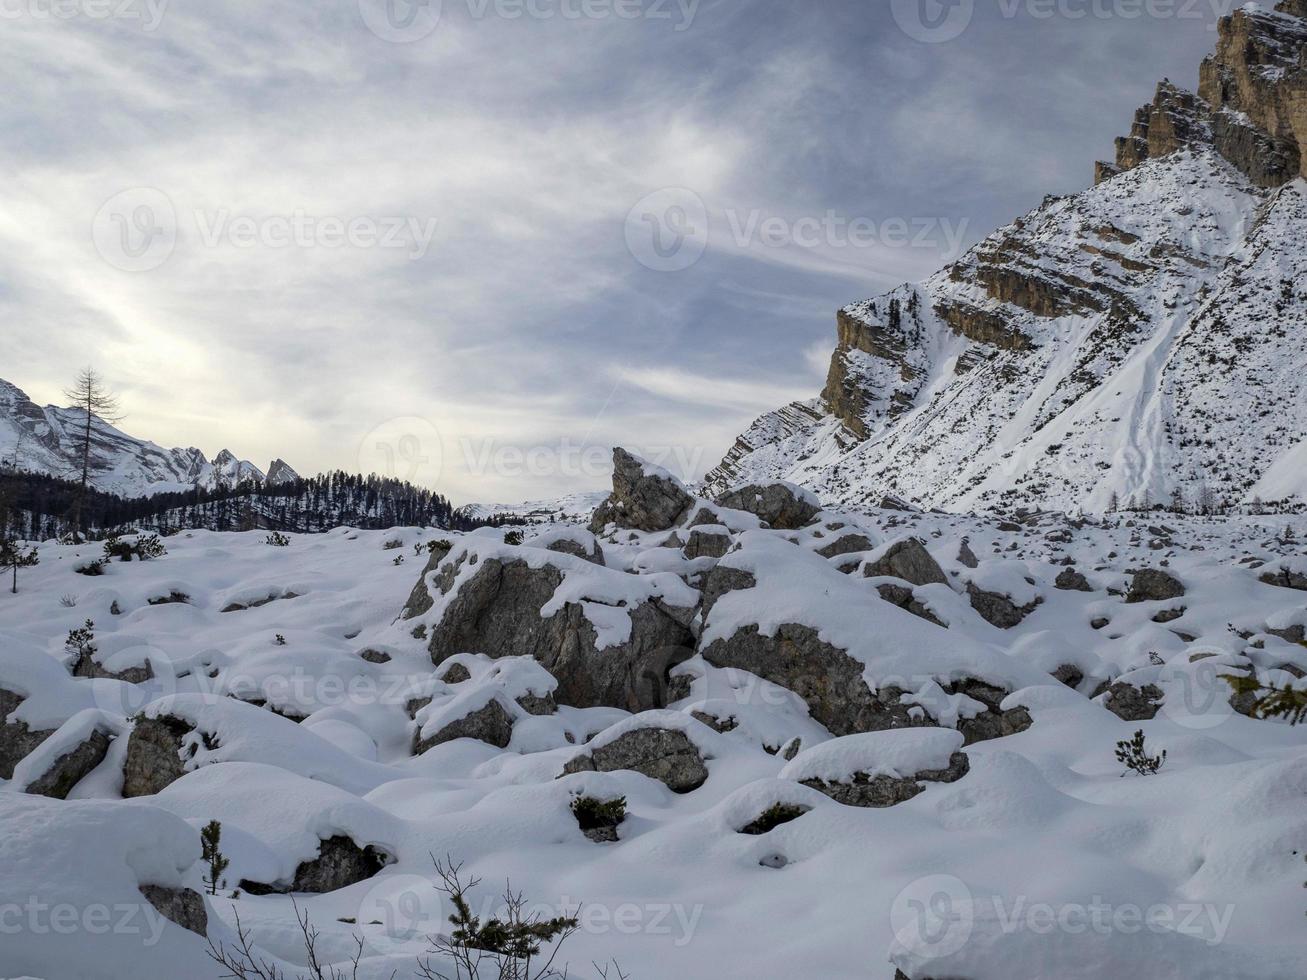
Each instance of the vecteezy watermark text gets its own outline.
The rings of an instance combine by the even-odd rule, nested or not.
[[[105,261],[121,271],[146,272],[159,268],[171,258],[181,241],[188,238],[205,249],[375,249],[400,251],[415,262],[425,256],[433,243],[439,224],[438,218],[407,215],[349,215],[313,214],[301,208],[286,214],[238,214],[226,208],[180,212],[167,194],[153,187],[139,187],[122,191],[105,202],[92,221],[92,243]]]
[[[673,31],[679,33],[689,30],[697,15],[701,0],[457,0],[467,18],[473,21],[499,20],[576,21],[639,21],[670,25]],[[357,0],[363,22],[372,33],[384,41],[405,44],[419,41],[431,35],[438,27],[443,15],[455,7],[454,0],[446,8],[446,0]]]
[[[0,20],[65,21],[83,20],[100,21],[138,21],[145,32],[154,32],[162,22],[171,0],[0,0]]]

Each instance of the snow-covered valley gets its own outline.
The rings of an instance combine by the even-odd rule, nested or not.
[[[0,603],[0,697],[3,701],[0,973],[51,978],[223,976],[205,948],[236,949],[238,920],[253,948],[288,976],[312,976],[296,915],[312,919],[317,959],[366,978],[417,976],[419,958],[452,978],[454,964],[428,952],[453,910],[438,888],[432,856],[464,863],[478,914],[497,915],[506,878],[539,914],[579,916],[561,955],[573,976],[594,977],[615,958],[629,976],[972,977],[1290,978],[1307,973],[1302,921],[1307,833],[1307,729],[1247,716],[1223,674],[1300,687],[1307,668],[1307,549],[1291,519],[1073,520],[1036,514],[1017,522],[894,511],[821,512],[805,493],[780,486],[735,497],[748,511],[696,500],[654,469],[619,462],[618,491],[598,536],[574,524],[534,528],[520,545],[493,528],[462,536],[421,529],[294,536],[282,547],[262,533],[184,532],[165,539],[166,555],[78,573],[100,548],[50,543]],[[586,835],[569,805],[578,797],[626,801],[624,818],[609,837]],[[1138,730],[1165,760],[1156,775],[1129,774],[1113,753]],[[220,820],[225,885],[206,898],[200,828]],[[202,902],[202,937],[158,913],[181,888]],[[91,619],[93,637],[64,638]]]

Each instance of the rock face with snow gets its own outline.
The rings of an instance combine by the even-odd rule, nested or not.
[[[720,506],[752,513],[757,516],[773,529],[790,530],[802,528],[813,521],[821,509],[820,503],[809,493],[798,487],[778,482],[762,485],[749,485],[732,490],[719,497],[717,502]]]
[[[198,486],[209,489],[248,481],[264,483],[264,473],[251,462],[240,460],[225,448],[210,461],[199,448],[165,448],[127,434],[94,415],[91,422],[90,482],[96,489],[128,498],[158,493],[184,491]],[[20,388],[0,379],[0,465],[66,478],[81,477],[80,449],[87,415],[78,409],[36,405]],[[269,470],[268,483],[290,482],[299,476],[279,458]]]
[[[632,576],[597,566],[587,560],[538,549],[466,545],[454,550],[432,577],[439,593],[427,648],[436,666],[455,655],[473,650],[494,657],[533,657],[558,680],[557,700],[575,707],[608,706],[639,710],[661,706],[667,672],[690,654],[694,641],[689,625],[698,595],[676,580]]]
[[[1018,505],[1106,511],[1115,503],[1183,500],[1192,510],[1307,499],[1307,288],[1307,255],[1300,242],[1307,206],[1303,143],[1307,135],[1307,17],[1300,0],[1286,0],[1275,11],[1246,8],[1221,21],[1217,51],[1203,64],[1196,96],[1165,82],[1118,147],[1118,164],[1100,166],[1097,186],[1071,197],[1050,198],[931,278],[839,312],[838,344],[822,395],[760,418],[705,481],[710,495],[740,483],[787,479],[811,488],[829,502],[866,505],[894,492],[921,506],[960,510]]]
[[[709,774],[699,750],[685,733],[655,728],[641,728],[621,734],[611,741],[577,757],[565,764],[563,776],[583,772],[612,772],[622,770],[635,771],[660,781],[675,793],[689,793],[703,785]]]
[[[622,528],[651,532],[670,529],[682,520],[694,503],[694,499],[672,475],[636,457],[620,447],[614,450],[613,493],[596,510],[590,526],[593,533],[600,534],[610,523]]]

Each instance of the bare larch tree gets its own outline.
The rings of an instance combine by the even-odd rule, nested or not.
[[[90,366],[80,372],[73,386],[65,390],[64,394],[71,402],[70,407],[85,412],[84,427],[79,435],[80,441],[79,449],[81,469],[78,493],[73,504],[72,521],[75,535],[80,538],[83,531],[83,509],[89,486],[92,420],[94,416],[111,425],[122,420],[117,399],[107,388],[102,377]]]

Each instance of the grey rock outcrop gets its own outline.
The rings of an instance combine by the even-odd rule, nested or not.
[[[137,721],[129,737],[124,765],[122,794],[125,799],[156,794],[184,775],[186,770],[182,755],[184,739],[195,729],[188,723],[172,716],[163,716],[156,719],[144,718]]]
[[[1104,699],[1104,707],[1124,720],[1129,721],[1151,720],[1156,717],[1164,697],[1163,692],[1157,686],[1150,684],[1139,687],[1127,682],[1117,682],[1109,686]]]
[[[433,735],[424,739],[420,730],[415,734],[413,751],[415,755],[421,755],[435,746],[464,738],[477,740],[501,748],[506,748],[512,739],[513,719],[496,698],[492,698],[485,706],[446,725]]]
[[[820,512],[820,508],[784,484],[772,483],[763,485],[753,484],[733,489],[717,499],[718,506],[752,513],[775,530],[796,530],[811,524]]]
[[[1183,597],[1186,591],[1184,585],[1172,575],[1160,569],[1144,568],[1135,572],[1125,601],[1132,604],[1150,601],[1163,601]]]
[[[433,547],[423,571],[413,589],[400,617],[406,620],[415,618],[424,614],[432,608],[434,600],[427,587],[426,582],[427,575],[439,568],[452,549],[448,542],[442,542]]]
[[[864,569],[864,576],[869,577],[893,576],[917,586],[948,583],[944,572],[919,539],[907,538],[890,546],[886,552],[873,562],[868,562]]]
[[[112,739],[108,733],[97,729],[74,748],[56,759],[51,766],[25,789],[26,793],[64,800],[77,784],[103,762],[109,750]]]
[[[297,867],[293,880],[289,885],[242,880],[240,887],[251,894],[258,895],[296,893],[327,894],[372,878],[386,866],[389,860],[385,854],[371,845],[361,846],[347,836],[337,835],[321,841],[318,858],[303,862]]]
[[[562,776],[583,772],[610,772],[622,770],[636,771],[664,783],[673,793],[689,793],[703,785],[709,775],[700,751],[684,732],[653,728],[644,728],[627,732],[607,744],[576,757],[565,765]]]
[[[1017,606],[1010,597],[995,592],[983,590],[972,584],[968,584],[967,591],[971,606],[986,621],[1000,629],[1011,629],[1018,625],[1038,607],[1038,601],[1022,606]]]
[[[926,782],[953,783],[969,772],[969,760],[964,752],[952,753],[948,769],[923,771],[909,777],[897,777],[881,774],[872,776],[861,772],[854,774],[853,782],[826,782],[818,779],[804,780],[803,784],[844,805],[874,808],[890,807],[907,801],[924,791]]]
[[[695,502],[682,485],[669,476],[657,475],[647,472],[643,461],[621,448],[614,448],[613,493],[597,508],[590,525],[591,532],[599,534],[611,523],[623,528],[649,532],[668,530],[681,522]]]
[[[140,885],[139,890],[147,900],[164,918],[181,927],[202,937],[206,936],[208,920],[204,898],[196,891],[186,888],[173,889],[155,885]]]
[[[689,559],[695,559],[704,557],[718,559],[724,557],[730,550],[732,546],[732,538],[730,534],[722,531],[716,531],[693,529],[689,534],[684,550],[685,557]]]
[[[12,714],[25,699],[15,692],[0,688],[0,736],[0,778],[12,779],[15,767],[54,733],[54,730],[32,731],[26,723],[11,718]]]
[[[1092,592],[1095,590],[1084,575],[1074,568],[1068,568],[1060,572],[1055,581],[1055,588],[1064,591]]]
[[[558,680],[557,702],[576,707],[607,706],[639,711],[662,706],[669,669],[691,656],[694,640],[689,624],[694,612],[671,607],[654,598],[626,610],[632,622],[627,642],[599,651],[597,631],[579,603],[568,603],[547,619],[540,614],[562,582],[562,572],[551,564],[533,569],[525,560],[481,560],[474,575],[465,580],[431,633],[428,652],[437,666],[458,653],[474,650],[492,657],[532,656]],[[449,574],[441,588],[452,588],[454,570],[448,564],[441,575]]]
[[[1262,583],[1278,587],[1303,591],[1307,591],[1307,574],[1300,572],[1294,571],[1286,567],[1282,567],[1273,572],[1265,572],[1258,579]]]

